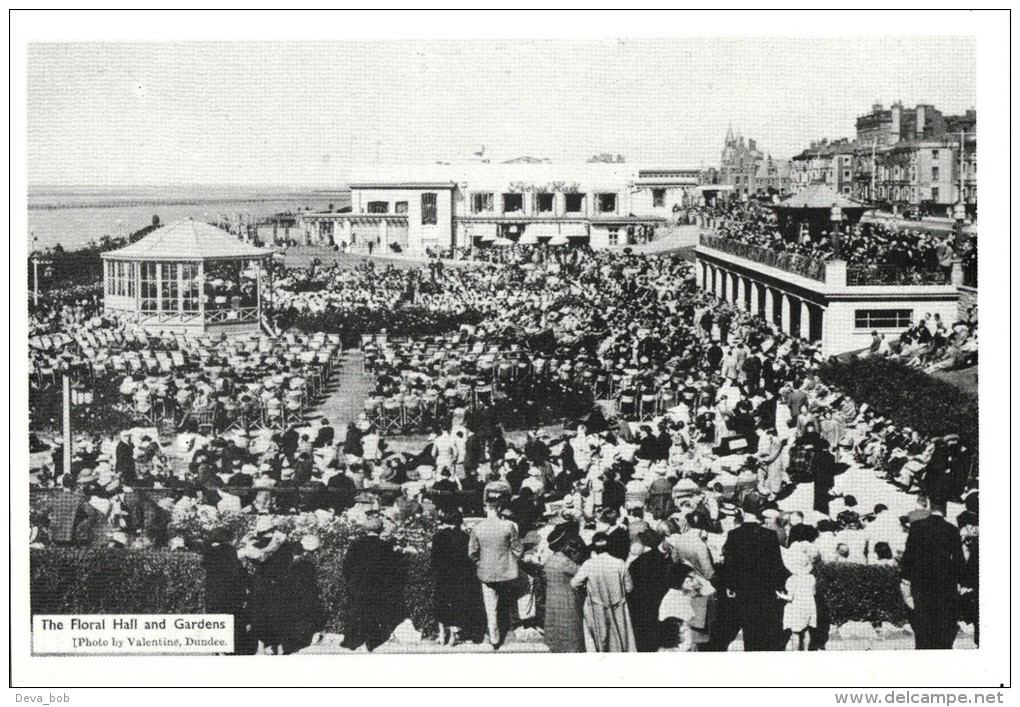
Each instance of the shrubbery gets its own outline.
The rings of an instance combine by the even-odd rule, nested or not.
[[[167,613],[202,613],[204,609],[203,591],[204,575],[200,558],[197,554],[149,550],[127,551],[99,548],[61,549],[35,549],[31,551],[31,610],[35,614],[92,613],[98,614]]]
[[[876,625],[885,622],[900,626],[908,622],[907,608],[902,599],[900,588],[900,573],[898,567],[843,563],[827,563],[819,566],[816,571],[819,594],[828,607],[832,624],[837,626],[850,621],[860,621]]]
[[[204,575],[200,555],[191,552],[49,549],[31,551],[31,604],[33,613],[202,613]],[[820,597],[827,603],[833,626],[853,621],[902,625],[907,622],[907,611],[899,592],[898,568],[842,563],[821,565],[817,571]],[[410,618],[416,628],[431,636],[436,627],[432,597],[434,584],[428,545],[432,527],[425,525],[401,532],[398,575],[401,586],[394,587],[396,603],[404,610],[399,619]],[[346,525],[343,532],[323,535],[323,547],[315,553],[318,588],[326,616],[325,631],[343,634],[350,619],[342,556],[352,539],[362,531]],[[540,572],[535,583],[538,606],[544,606],[544,583]]]
[[[878,414],[887,417],[900,426],[909,426],[923,435],[938,436],[954,433],[959,434],[963,444],[971,450],[978,449],[978,402],[976,397],[950,384],[908,367],[899,362],[880,358],[866,358],[844,362],[832,361],[823,366],[819,374],[825,382],[840,389],[859,404],[866,403]]]

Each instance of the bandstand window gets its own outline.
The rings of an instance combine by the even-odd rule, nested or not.
[[[152,312],[157,311],[158,299],[158,276],[157,263],[153,262],[141,262],[141,310],[145,312]]]
[[[164,262],[160,264],[161,266],[161,301],[160,310],[167,312],[171,312],[178,311],[179,307],[178,300],[179,293],[178,270],[178,264]]]
[[[179,267],[180,271],[181,285],[181,310],[185,312],[198,312],[200,305],[200,284],[198,279],[199,271],[199,267],[197,263],[182,263]]]

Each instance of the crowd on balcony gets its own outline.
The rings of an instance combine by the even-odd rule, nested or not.
[[[956,253],[953,234],[942,235],[880,223],[857,223],[844,232],[841,241],[842,257],[850,267],[889,266],[910,271],[925,272],[942,272],[947,278],[953,261],[959,256],[965,267],[976,263],[977,253],[976,235],[969,236],[960,253]],[[735,202],[708,207],[706,212],[714,218],[716,234],[725,238],[778,253],[787,253],[817,260],[827,260],[833,256],[833,237],[826,231],[817,239],[805,233],[798,238],[791,238],[781,232],[774,211],[767,206],[754,202]]]
[[[823,649],[828,633],[813,577],[818,562],[899,563],[918,603],[921,626],[946,626],[946,617],[926,603],[934,589],[917,581],[934,563],[955,587],[969,582],[962,545],[941,547],[936,556],[920,550],[916,523],[952,527],[942,518],[948,502],[965,502],[969,511],[956,519],[968,542],[976,543],[976,499],[964,445],[954,436],[928,438],[901,427],[820,381],[818,355],[808,342],[791,339],[745,312],[697,291],[689,264],[677,256],[637,256],[576,249],[548,261],[447,269],[436,263],[419,269],[327,268],[276,278],[274,298],[285,309],[326,312],[354,307],[380,312],[413,304],[425,312],[477,315],[448,340],[372,341],[382,362],[369,370],[382,397],[454,390],[444,414],[432,420],[433,434],[411,452],[395,450],[371,410],[339,430],[326,421],[295,420],[279,431],[179,432],[163,464],[151,438],[81,444],[70,469],[48,475],[49,483],[63,488],[48,517],[35,516],[34,542],[210,549],[182,528],[197,514],[210,523],[239,516],[251,519],[252,531],[235,546],[239,555],[254,562],[256,577],[276,551],[298,552],[275,534],[279,517],[295,515],[360,524],[370,537],[346,563],[353,615],[366,618],[344,641],[349,648],[386,641],[373,592],[366,589],[388,558],[388,540],[407,522],[427,515],[442,524],[431,545],[442,642],[486,637],[498,649],[512,627],[534,630],[536,577],[545,578],[544,640],[556,651],[725,650],[742,628],[746,650]],[[586,392],[600,402],[572,415],[566,426],[511,432],[476,389],[498,379],[503,356],[535,375],[537,359],[554,364],[556,374],[527,389],[543,405],[555,409],[566,390]],[[912,512],[889,509],[888,486],[873,481],[851,489],[849,469],[868,468],[927,500]],[[918,647],[944,646],[947,632],[921,629]],[[269,629],[256,637],[270,651],[283,641]],[[480,373],[486,353],[495,355],[489,379]],[[464,377],[473,378],[474,393],[463,392]],[[316,552],[314,532],[301,552]],[[464,516],[485,517],[465,530]],[[766,231],[740,229],[756,239]]]

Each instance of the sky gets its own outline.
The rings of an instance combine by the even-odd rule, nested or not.
[[[629,162],[651,167],[705,167],[717,164],[729,125],[776,158],[788,158],[819,138],[854,137],[854,119],[876,103],[932,104],[949,115],[976,107],[975,42],[968,37],[756,38],[729,37],[656,40],[508,40],[363,42],[31,44],[28,53],[28,179],[30,184],[87,185],[195,184],[336,185],[367,165],[466,161],[483,148],[494,162],[526,155],[573,163],[603,152],[624,155]]]

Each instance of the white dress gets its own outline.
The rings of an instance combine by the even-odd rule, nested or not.
[[[784,629],[798,632],[817,625],[817,613],[815,597],[815,577],[810,574],[792,574],[787,580],[785,587],[785,593],[791,597],[784,610]]]

